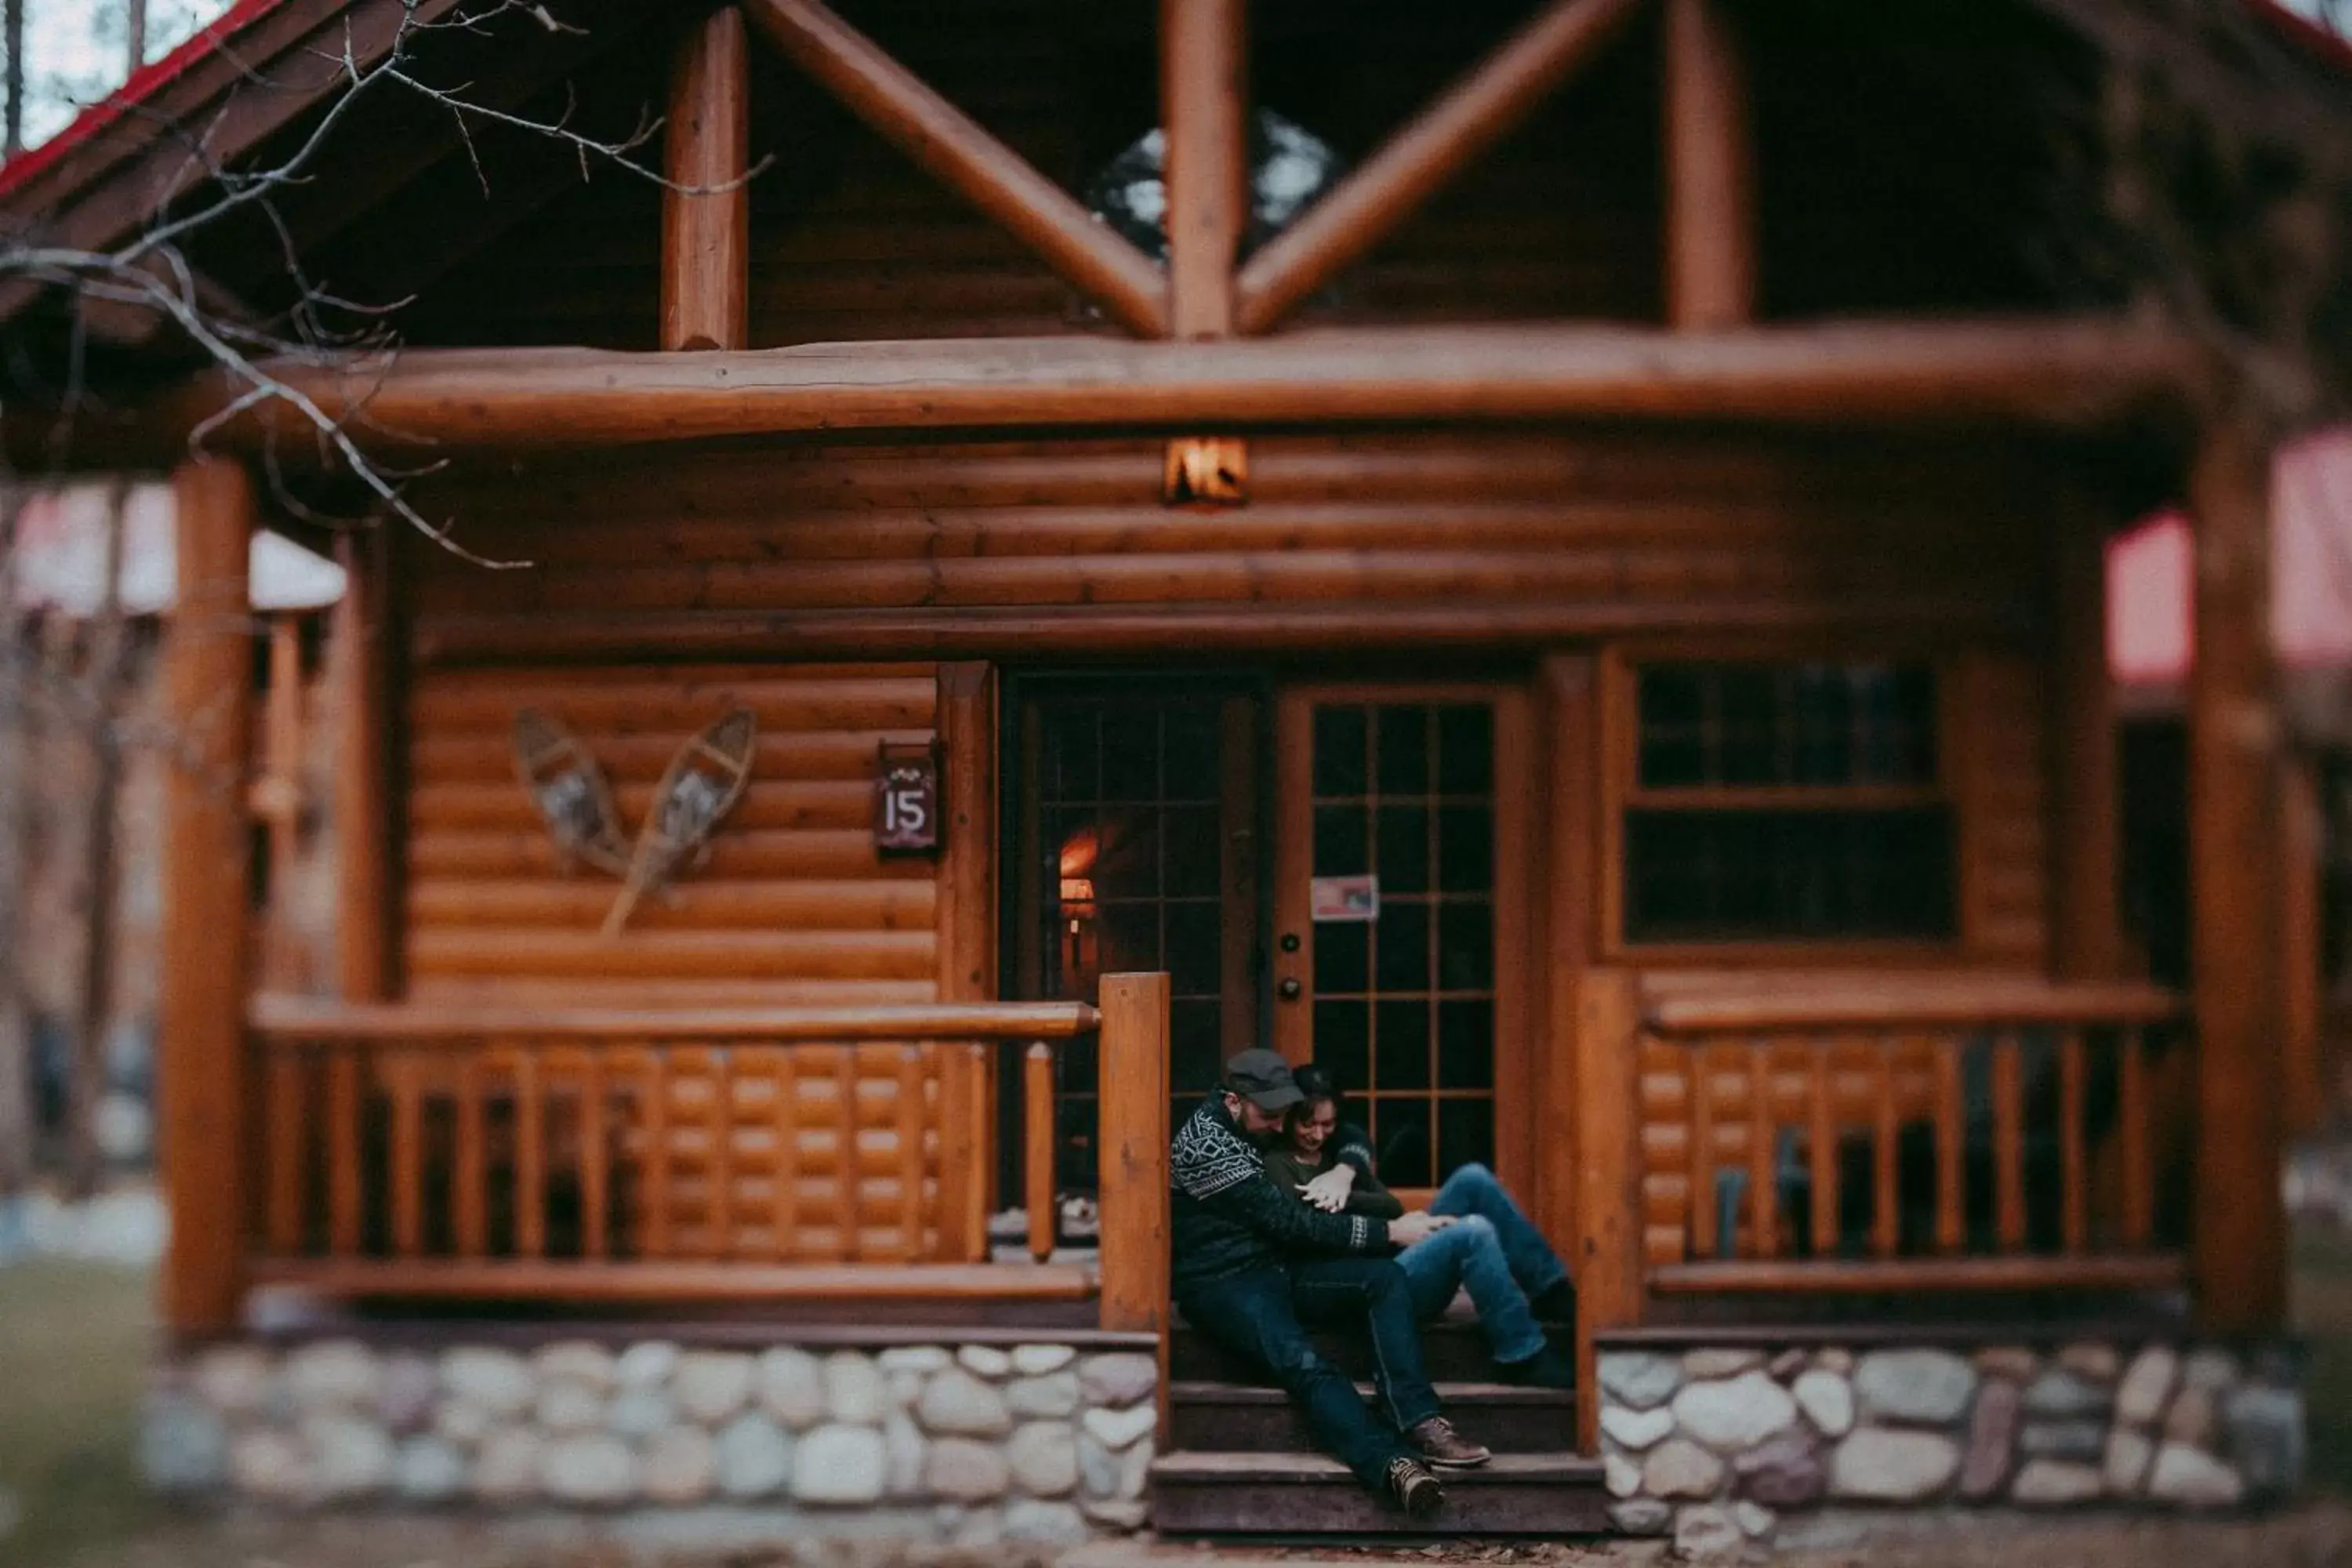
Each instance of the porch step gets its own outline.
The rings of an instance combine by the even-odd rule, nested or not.
[[[1315,1446],[1301,1416],[1279,1389],[1223,1382],[1176,1381],[1170,1387],[1171,1449],[1200,1453],[1311,1451]],[[1559,1453],[1574,1442],[1575,1398],[1569,1391],[1525,1388],[1492,1383],[1439,1383],[1436,1389],[1447,1410],[1467,1436],[1502,1454]],[[1370,1398],[1371,1385],[1363,1383],[1359,1392]]]
[[[1425,1369],[1432,1381],[1470,1384],[1493,1382],[1494,1373],[1486,1342],[1466,1303],[1458,1303],[1442,1318],[1423,1325],[1422,1339]],[[1234,1363],[1180,1319],[1171,1336],[1170,1375],[1172,1380],[1242,1384],[1256,1381],[1249,1369]],[[1368,1340],[1359,1331],[1317,1331],[1311,1336],[1318,1352],[1359,1382],[1369,1381],[1373,1370]]]
[[[1488,1467],[1442,1474],[1447,1502],[1432,1519],[1416,1522],[1366,1489],[1338,1462],[1320,1454],[1278,1451],[1202,1452],[1179,1449],[1155,1459],[1150,1473],[1153,1527],[1164,1535],[1351,1536],[1565,1535],[1599,1533],[1610,1530],[1601,1464],[1564,1452],[1499,1454]]]

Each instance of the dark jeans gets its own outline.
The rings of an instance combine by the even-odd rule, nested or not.
[[[1439,1413],[1440,1404],[1423,1369],[1417,1318],[1404,1275],[1390,1259],[1348,1258],[1301,1261],[1284,1268],[1269,1268],[1180,1289],[1176,1298],[1188,1323],[1210,1342],[1282,1388],[1303,1412],[1318,1444],[1346,1465],[1367,1487],[1384,1490],[1386,1468],[1394,1458],[1413,1455],[1398,1434]],[[1385,1423],[1368,1407],[1347,1375],[1315,1351],[1305,1329],[1309,1325],[1358,1328],[1369,1332]]]
[[[1417,1312],[1427,1318],[1442,1312],[1458,1289],[1467,1289],[1496,1360],[1517,1363],[1539,1353],[1545,1342],[1528,1301],[1568,1278],[1567,1268],[1486,1166],[1474,1163],[1461,1167],[1449,1176],[1430,1205],[1431,1213],[1458,1216],[1458,1223],[1403,1250],[1397,1258],[1411,1285]]]

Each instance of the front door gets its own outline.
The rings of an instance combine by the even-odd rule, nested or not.
[[[1384,1181],[1401,1190],[1431,1188],[1465,1162],[1517,1170],[1527,1096],[1507,1090],[1522,1081],[1527,735],[1526,700],[1517,689],[1478,685],[1348,685],[1287,688],[1276,699],[1272,981],[1275,1046],[1294,1061],[1316,1061],[1330,1071],[1370,1134]]]
[[[1138,968],[1170,972],[1171,1115],[1184,1115],[1232,1053],[1260,1043],[1328,1068],[1371,1133],[1391,1185],[1424,1190],[1469,1160],[1519,1169],[1526,1098],[1496,1089],[1522,1080],[1528,712],[1520,689],[1486,684],[1302,684],[1240,675],[1154,679],[1081,677],[1016,679],[1008,709],[1008,994],[1092,1000],[1100,974]],[[1096,1087],[1092,1058],[1082,1046],[1064,1054],[1060,1089],[1061,1182],[1070,1191],[1092,1186]]]

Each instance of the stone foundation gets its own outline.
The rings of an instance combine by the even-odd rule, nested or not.
[[[240,1342],[201,1349],[166,1366],[143,1411],[140,1457],[151,1484],[171,1494],[290,1507],[383,1503],[410,1507],[679,1509],[709,1504],[789,1510],[814,1532],[829,1519],[867,1535],[884,1515],[912,1536],[972,1544],[1008,1540],[1053,1544],[1141,1525],[1155,1421],[1156,1358],[1131,1351],[1087,1352],[1065,1343],[906,1345],[879,1350],[698,1349],[655,1339],[616,1346],[569,1339],[526,1350],[462,1343],[430,1350],[379,1349],[349,1339],[284,1347]]]
[[[2054,1348],[1804,1347],[1605,1348],[1600,1361],[1604,1460],[1614,1522],[1631,1534],[1671,1534],[1687,1555],[1717,1555],[1776,1535],[1782,1515],[1818,1508],[1993,1506],[2045,1509],[2090,1504],[2216,1510],[2285,1498],[2300,1486],[2305,1458],[2304,1404],[2287,1355],[2274,1349],[2249,1355],[2220,1348],[2079,1342]]]

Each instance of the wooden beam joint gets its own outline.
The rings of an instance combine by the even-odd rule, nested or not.
[[[661,346],[673,351],[740,350],[748,343],[749,237],[749,55],[742,13],[730,5],[694,24],[679,45],[673,75],[666,140],[661,323]]]
[[[1027,245],[1070,284],[1100,303],[1113,317],[1143,337],[1165,337],[1169,331],[1168,281],[1151,259],[1092,216],[1082,204],[816,0],[746,0],[746,16],[776,48],[866,125]]]

